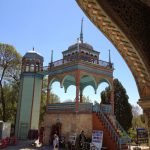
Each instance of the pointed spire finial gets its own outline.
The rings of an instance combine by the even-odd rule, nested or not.
[[[80,51],[79,46],[79,41],[80,41],[78,37],[77,40],[77,50]]]
[[[51,64],[53,61],[53,50],[51,50]]]
[[[81,43],[83,43],[83,16],[81,22],[81,26],[80,39]]]

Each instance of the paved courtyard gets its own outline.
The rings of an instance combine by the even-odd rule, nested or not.
[[[32,146],[31,145],[32,142],[30,141],[18,141],[18,143],[14,146],[9,146],[5,148],[2,149],[7,150],[53,150],[52,146],[49,145],[38,148],[36,148]],[[141,150],[150,150],[147,146],[141,146]],[[135,147],[135,146],[131,146],[131,150],[133,150],[133,147]],[[58,149],[61,150],[65,150],[63,149]]]
[[[18,141],[16,145],[14,146],[8,146],[5,148],[2,149],[7,150],[53,150],[52,146],[49,145],[40,147],[41,148],[36,148],[33,146],[31,146],[31,143],[33,142],[29,141]],[[65,149],[61,149],[59,150],[63,150]]]

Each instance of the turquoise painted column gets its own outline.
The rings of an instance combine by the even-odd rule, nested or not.
[[[20,139],[27,139],[28,134],[29,130],[38,130],[39,122],[40,105],[41,101],[41,97],[42,81],[43,76],[32,73],[25,73],[21,75],[20,91],[19,102],[18,104],[16,126],[16,136]]]
[[[31,51],[26,53],[22,60],[22,71],[20,79],[20,90],[18,104],[17,109],[17,113],[15,129],[15,134],[18,139],[27,139],[29,134],[31,135],[31,139],[32,137],[31,133],[35,134],[35,131],[38,136],[39,119],[40,113],[40,109],[41,97],[42,87],[43,75],[39,74],[39,73],[42,69],[43,61],[43,57],[42,57],[37,53],[35,51]]]

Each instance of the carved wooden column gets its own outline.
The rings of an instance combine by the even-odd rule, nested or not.
[[[78,108],[79,98],[80,84],[80,72],[78,71],[76,71],[76,112],[78,112]]]
[[[83,103],[83,98],[82,100],[83,96],[83,92],[80,88],[80,103]]]

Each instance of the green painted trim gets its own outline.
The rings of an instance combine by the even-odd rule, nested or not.
[[[111,70],[107,71],[108,70],[104,71],[106,70],[100,70],[100,68],[96,68],[88,67],[84,65],[80,64],[82,65],[77,64],[77,65],[68,66],[59,68],[55,70],[52,70],[46,71],[45,70],[44,75],[56,76],[55,75],[64,73],[77,70],[83,70],[89,73],[93,73],[95,74],[102,75],[100,74],[105,75],[111,77],[113,77],[113,72]]]
[[[21,74],[21,78],[24,77],[34,77],[43,78],[44,76],[44,75],[37,73],[25,72]]]

